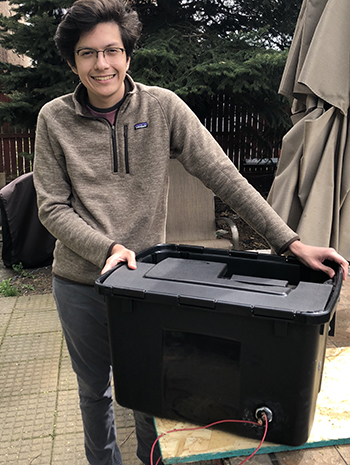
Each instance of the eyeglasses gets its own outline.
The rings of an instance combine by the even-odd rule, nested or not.
[[[110,64],[116,63],[121,57],[126,50],[124,48],[116,47],[108,47],[101,51],[93,49],[87,48],[83,48],[75,51],[80,59],[85,62],[91,62],[98,59],[98,54],[101,53],[103,54],[105,60]]]

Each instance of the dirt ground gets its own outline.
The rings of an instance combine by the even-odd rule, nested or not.
[[[42,294],[51,293],[52,289],[52,270],[51,266],[43,267],[44,268],[16,270],[4,267],[4,266],[1,260],[0,271],[0,285],[5,291],[5,295],[0,291],[0,298],[8,296],[7,292],[10,286],[16,288],[18,295],[23,295]]]
[[[224,222],[217,222],[222,217],[228,217],[233,219],[236,225],[239,232],[239,250],[254,250],[269,249],[270,247],[263,237],[254,231],[250,226],[231,210],[228,206],[223,203],[220,199],[216,198],[215,206],[216,212],[216,228],[218,231],[226,229],[228,234],[221,236],[225,238],[230,239],[230,235],[228,226],[226,226]]]

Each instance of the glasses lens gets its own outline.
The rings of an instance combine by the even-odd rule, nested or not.
[[[92,59],[96,57],[96,51],[92,49],[81,49],[77,51],[77,54],[79,57],[80,58],[88,60],[88,59]]]
[[[106,48],[104,52],[105,58],[109,63],[113,63],[119,60],[120,58],[123,54],[123,50],[119,48]]]
[[[103,51],[97,51],[93,49],[81,49],[76,52],[80,59],[84,60],[85,61],[92,61],[98,58],[98,53],[103,53],[105,60],[109,63],[114,63],[118,61],[122,56],[124,51],[124,49],[120,48],[111,47],[107,48]]]

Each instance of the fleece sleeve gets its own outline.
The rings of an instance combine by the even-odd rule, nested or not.
[[[252,227],[267,240],[277,253],[283,253],[293,241],[298,240],[298,235],[290,229],[259,193],[255,190],[239,172],[223,151],[219,145],[194,114],[181,100],[177,99],[176,103],[173,102],[172,107],[169,111],[171,115],[171,136],[172,152],[191,174],[197,177],[209,188],[225,202]]]

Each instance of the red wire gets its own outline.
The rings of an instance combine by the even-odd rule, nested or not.
[[[268,429],[268,420],[266,415],[264,415],[265,425],[265,427],[264,434],[260,443],[256,450],[249,456],[238,465],[240,465],[244,464],[246,462],[256,454],[262,446],[266,438],[267,433]]]
[[[153,459],[154,449],[157,443],[161,438],[167,434],[170,434],[174,432],[188,431],[192,431],[197,430],[206,429],[219,424],[226,423],[240,423],[251,424],[257,426],[261,426],[261,424],[256,422],[245,420],[220,420],[222,421],[217,421],[207,425],[200,427],[196,427],[170,430],[158,436],[153,445],[151,449],[150,458],[151,465],[153,465]],[[264,414],[265,426],[264,434],[261,441],[259,445],[254,452],[239,464],[240,465],[244,464],[246,462],[255,455],[262,446],[266,438],[268,427],[268,418]],[[160,456],[155,464],[157,465],[161,459]]]

